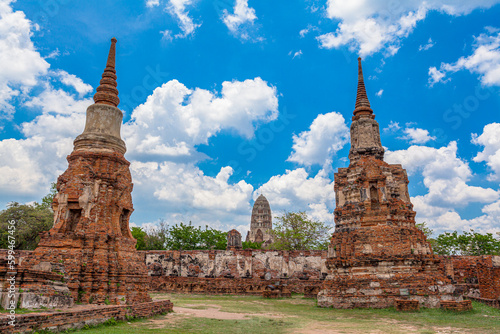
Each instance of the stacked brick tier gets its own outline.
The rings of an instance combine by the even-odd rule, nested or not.
[[[405,172],[400,165],[390,165],[383,161],[370,156],[363,156],[346,168],[341,168],[335,175],[336,206],[335,213],[336,229],[331,241],[330,252],[334,258],[355,258],[366,255],[375,256],[395,256],[419,254],[431,254],[430,246],[422,232],[415,227],[413,206],[410,201],[407,189],[408,180]]]
[[[150,301],[147,291],[147,273],[145,265],[135,248],[136,240],[132,237],[128,225],[129,217],[133,210],[131,197],[132,185],[128,162],[120,152],[104,152],[88,150],[75,151],[68,157],[69,167],[58,179],[57,187],[58,193],[54,199],[55,225],[51,230],[43,234],[38,247],[22,265],[28,268],[45,263],[59,263],[63,265],[67,276],[67,283],[73,298],[84,303],[133,303]],[[36,292],[36,286],[31,290]]]
[[[470,300],[464,300],[462,301],[442,301],[441,304],[441,308],[447,310],[455,311],[458,312],[471,311],[472,309],[472,304]]]
[[[500,256],[485,256],[481,257],[477,264],[477,268],[478,276],[480,277],[479,282],[479,288],[481,292],[481,297],[487,299],[500,300]]]
[[[23,314],[17,314],[15,318],[15,327],[9,324],[10,318],[6,315],[0,315],[0,333],[21,333],[44,330],[55,332],[76,329],[80,329],[87,325],[92,326],[99,325],[111,319],[120,320],[126,320],[132,318],[139,318],[148,317],[173,311],[173,304],[167,300],[156,301],[136,304],[128,306],[92,306],[80,307],[62,312],[47,312]]]
[[[306,279],[304,278],[319,279],[324,277],[327,271],[325,265],[327,252],[314,250],[308,251],[285,251],[263,250],[242,250],[233,249],[229,250],[156,251],[140,251],[149,270],[150,276],[174,276],[208,278],[230,277],[239,278],[258,278],[263,277],[271,279],[289,278]]]
[[[413,299],[428,307],[439,307],[439,300],[453,300],[462,298],[453,294],[455,289],[442,270],[439,257],[433,254],[430,245],[425,236],[415,225],[415,215],[408,191],[408,180],[406,172],[401,165],[391,165],[383,161],[384,150],[380,142],[379,127],[369,103],[365,89],[360,59],[358,59],[358,88],[356,106],[351,127],[351,149],[349,154],[350,164],[348,168],[340,168],[334,176],[336,200],[335,218],[336,228],[330,242],[326,264],[328,273],[322,289],[318,294],[318,305],[325,307],[345,308],[362,307],[382,308],[392,306],[396,298]]]
[[[212,278],[178,277],[151,277],[151,290],[161,292],[189,293],[212,294],[256,295],[261,295],[268,285],[274,285],[281,288],[285,285],[288,291],[296,293],[305,293],[310,292],[307,297],[314,298],[323,281],[319,280],[278,279],[277,280],[230,278]]]
[[[246,241],[257,242],[264,243],[264,245],[268,245],[272,243],[272,236],[270,232],[272,228],[272,215],[270,205],[267,199],[261,194],[256,200],[253,207],[252,211],[250,229],[247,234]]]
[[[440,266],[440,258],[432,254],[431,248],[424,235],[415,225],[415,213],[412,208],[407,189],[408,180],[405,172],[400,165],[390,165],[372,156],[361,156],[347,168],[340,169],[335,175],[335,186],[337,205],[335,212],[336,228],[331,240],[326,263],[329,273],[322,290],[318,295],[318,305],[323,306],[332,306],[338,308],[365,307],[388,307],[393,305],[395,299],[401,297],[401,290],[428,307],[439,307],[439,301],[460,298],[453,295],[454,289]]]
[[[133,304],[152,301],[147,293],[148,276],[145,265],[135,248],[136,241],[129,230],[129,219],[133,209],[131,193],[133,186],[128,162],[124,157],[126,147],[120,135],[123,114],[117,107],[119,102],[116,79],[115,62],[116,39],[113,38],[106,66],[101,83],[94,97],[95,103],[87,108],[84,132],[75,139],[73,152],[67,158],[69,165],[67,170],[57,179],[57,192],[52,205],[54,212],[54,225],[51,230],[42,234],[37,249],[22,263],[21,268],[33,269],[38,268],[44,271],[53,272],[60,266],[73,299],[85,303]],[[27,292],[37,296],[44,292],[41,283],[33,282]]]
[[[418,311],[419,309],[419,302],[416,300],[414,300],[396,299],[394,305],[395,309],[399,311]]]
[[[358,259],[357,261],[340,263],[334,260],[329,262],[332,274],[327,277],[322,286],[322,290],[318,294],[318,305],[323,307],[346,308],[382,308],[391,307],[396,299],[404,298],[416,300],[426,307],[439,307],[441,300],[459,300],[463,298],[455,291],[455,287],[448,282],[438,267],[438,259],[433,256],[422,256],[392,257],[385,257]]]
[[[57,265],[53,268],[49,265],[48,270],[44,270],[43,266],[37,266],[30,268],[23,267],[11,270],[7,262],[7,258],[0,257],[0,308],[7,309],[12,306],[12,303],[20,308],[27,309],[45,307],[52,308],[56,307],[58,308],[71,307],[73,304],[73,299],[66,284],[64,269],[61,265]],[[35,289],[38,293],[30,293]],[[15,255],[24,256],[19,254],[17,250]],[[27,252],[19,251],[22,254]],[[21,259],[21,257],[16,257],[16,259]],[[14,297],[10,299],[9,295]]]

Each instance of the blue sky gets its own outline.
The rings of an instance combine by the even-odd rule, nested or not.
[[[500,231],[500,0],[451,0],[391,2],[383,1],[323,1],[310,0],[279,2],[245,0],[182,0],[106,1],[80,1],[58,0],[24,1],[0,0],[0,208],[11,201],[26,202],[39,200],[68,165],[65,158],[72,150],[72,140],[83,131],[86,111],[104,68],[111,36],[117,37],[117,75],[124,120],[122,131],[134,181],[132,224],[147,226],[163,219],[170,223],[187,222],[227,230],[235,227],[245,234],[254,200],[261,192],[269,199],[273,212],[306,210],[312,217],[332,225],[335,202],[333,173],[348,164],[350,118],[354,107],[357,79],[357,56],[363,57],[365,81],[372,108],[380,125],[382,143],[386,148],[386,162],[403,164],[410,177],[410,192],[419,222],[425,221],[437,232],[470,229],[492,232]]]

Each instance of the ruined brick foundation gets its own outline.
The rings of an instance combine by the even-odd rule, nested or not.
[[[46,312],[22,314],[17,314],[15,320],[15,326],[13,327],[9,324],[10,318],[4,314],[0,314],[0,333],[30,333],[43,330],[54,332],[66,331],[67,330],[81,329],[86,326],[93,326],[102,324],[111,319],[122,321],[132,318],[145,318],[172,311],[173,305],[169,300],[162,300],[126,306],[117,305],[105,306],[107,305],[81,307],[78,309],[59,312]]]
[[[86,304],[134,304],[152,301],[148,293],[148,277],[145,265],[135,248],[136,240],[132,237],[129,227],[129,218],[133,211],[132,196],[133,185],[128,162],[125,158],[126,147],[120,135],[123,114],[117,107],[119,102],[116,78],[115,61],[115,45],[117,41],[113,37],[105,70],[94,98],[95,103],[87,108],[84,132],[75,139],[72,153],[67,158],[69,168],[57,179],[57,193],[52,204],[54,215],[54,226],[48,232],[42,233],[38,246],[17,268],[19,278],[15,280],[24,292],[20,295],[22,305],[33,307],[52,307],[61,297],[60,291],[66,299],[69,295],[73,300]],[[47,299],[47,294],[54,298]]]
[[[334,177],[336,201],[335,218],[336,227],[330,242],[326,264],[328,270],[328,274],[317,297],[319,306],[339,308],[383,308],[393,306],[396,299],[416,300],[422,305],[428,307],[439,307],[441,300],[461,300],[462,296],[455,289],[450,278],[446,277],[440,263],[440,258],[432,253],[431,247],[423,233],[415,225],[415,215],[408,191],[408,180],[406,172],[400,165],[383,162],[384,150],[380,140],[379,126],[369,103],[365,88],[360,58],[358,58],[358,88],[356,102],[351,125],[351,146],[349,154],[350,165],[346,168],[340,168]]]

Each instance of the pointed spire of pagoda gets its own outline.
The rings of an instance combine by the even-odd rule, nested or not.
[[[375,116],[370,106],[365,87],[361,62],[361,58],[358,58],[358,83],[356,103],[351,126],[351,148],[349,154],[349,158],[351,163],[358,161],[363,156],[373,156],[378,159],[383,160],[384,153],[384,149],[381,144],[380,138],[379,125],[375,120]]]
[[[115,67],[115,63],[116,45],[117,39],[113,37],[111,40],[111,44],[106,66],[99,85],[94,96],[94,100],[95,104],[104,104],[113,106],[117,107],[120,101],[118,97],[117,83],[116,80],[117,79]]]
[[[364,82],[363,74],[362,69],[361,59],[362,58],[358,57],[358,82],[356,102],[355,106],[354,115],[363,114],[373,114],[373,110],[371,109],[370,104],[368,99]]]

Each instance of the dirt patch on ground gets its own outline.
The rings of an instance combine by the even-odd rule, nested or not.
[[[180,307],[174,307],[174,313],[178,314],[196,317],[203,318],[209,318],[223,320],[242,320],[253,315],[249,314],[239,313],[221,312],[220,307],[214,308],[216,307],[209,307],[206,309],[196,309]]]
[[[241,320],[256,316],[260,317],[275,318],[281,318],[285,315],[273,314],[251,313],[242,313],[224,312],[220,311],[221,307],[217,305],[209,305],[199,304],[197,305],[191,305],[197,307],[207,307],[206,309],[179,307],[174,306],[173,309],[176,314],[204,318],[208,318],[224,320]]]

